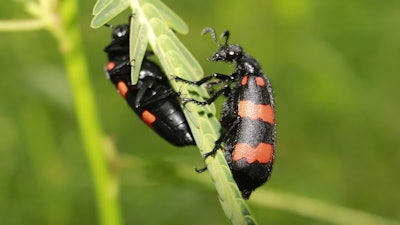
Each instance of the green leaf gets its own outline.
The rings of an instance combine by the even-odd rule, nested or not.
[[[99,11],[100,11],[112,0],[98,0],[95,5],[93,9],[92,14],[95,15],[99,13]]]
[[[142,24],[134,22],[136,16],[132,16],[131,18],[130,25],[131,23],[130,30],[130,59],[133,59],[132,63],[131,72],[131,80],[132,84],[136,84],[139,77],[140,67],[141,69],[141,63],[146,53],[148,42],[147,27]]]
[[[166,23],[173,29],[177,32],[183,34],[187,34],[189,31],[189,29],[185,22],[167,6],[162,2],[158,0],[139,0],[140,4],[143,5],[146,3],[150,4],[156,7],[159,12],[163,18]]]
[[[119,14],[124,10],[129,7],[129,1],[125,0],[98,0],[98,1],[95,6],[93,11],[94,17],[91,22],[91,27],[96,28],[100,27]]]

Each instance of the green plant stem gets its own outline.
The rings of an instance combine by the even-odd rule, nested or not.
[[[0,30],[3,31],[28,31],[33,30],[42,29],[44,25],[42,21],[33,19],[35,20],[30,19],[32,20],[18,20],[4,21],[0,21]]]
[[[54,19],[54,23],[49,24],[49,29],[58,40],[64,60],[68,78],[72,91],[78,123],[93,179],[100,221],[104,225],[117,225],[121,224],[120,212],[117,200],[117,183],[115,177],[113,177],[108,167],[103,141],[103,135],[96,110],[93,92],[90,84],[86,60],[82,48],[81,37],[78,24],[78,9],[76,0],[62,0],[59,7],[61,15],[60,24],[57,23],[58,19]]]
[[[99,123],[97,113],[95,109],[94,100],[87,76],[85,59],[81,51],[79,50],[64,55],[65,64],[67,71],[69,80],[73,94],[79,127],[87,155],[90,168],[92,174],[99,208],[98,211],[103,225],[116,225],[121,224],[117,199],[118,191],[116,178],[111,176],[105,155],[102,137],[103,137]]]

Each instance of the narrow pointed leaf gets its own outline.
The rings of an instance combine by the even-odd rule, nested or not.
[[[96,28],[100,27],[119,14],[124,10],[129,7],[129,1],[125,0],[112,0],[107,3],[103,2],[98,2],[99,6],[94,10],[97,13],[93,15],[95,16],[94,17],[91,22],[91,27]]]
[[[158,0],[139,0],[141,5],[143,5],[146,3],[148,3],[152,5],[157,8],[157,9],[163,18],[166,23],[167,21],[168,26],[174,30],[179,33],[186,34],[188,33],[189,29],[185,22],[174,12],[166,5],[162,2]]]
[[[147,27],[140,23],[135,23],[136,16],[132,16],[131,18],[130,37],[130,59],[132,59],[131,64],[132,65],[131,70],[131,80],[132,84],[136,84],[139,77],[139,73],[141,68],[141,64],[146,53],[146,51],[148,43],[147,31]]]
[[[95,15],[99,13],[110,1],[113,1],[111,0],[98,0],[95,5],[93,9],[92,14]]]

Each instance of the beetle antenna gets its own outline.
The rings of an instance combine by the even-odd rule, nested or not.
[[[225,42],[224,45],[226,46],[228,42],[230,35],[230,34],[229,30],[225,30],[221,35],[221,38],[225,38]]]
[[[218,40],[216,36],[216,33],[214,29],[209,27],[207,27],[203,29],[202,34],[202,35],[206,35],[204,34],[210,33],[212,37],[215,41],[217,43],[218,47],[221,47],[221,43]]]

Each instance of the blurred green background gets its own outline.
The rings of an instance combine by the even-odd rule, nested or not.
[[[168,0],[164,2],[186,21],[191,31],[189,35],[179,36],[202,65],[206,74],[231,71],[234,67],[206,61],[216,47],[210,36],[200,37],[200,30],[206,26],[213,26],[219,33],[226,29],[231,30],[231,42],[241,44],[246,51],[259,60],[274,86],[277,107],[278,143],[274,171],[269,182],[259,189],[281,191],[356,209],[389,218],[400,219],[400,149],[399,145],[400,125],[400,2],[395,0],[303,1],[279,0],[257,1]],[[98,224],[92,181],[78,131],[69,87],[57,43],[47,31],[0,32],[0,225],[29,224]],[[110,42],[110,30],[106,28],[93,29],[89,27],[94,1],[80,1],[80,21],[97,105],[105,133],[115,142],[120,159],[114,163],[119,169],[121,210],[125,224],[229,224],[220,206],[214,189],[176,176],[177,165],[184,165],[191,169],[204,164],[196,148],[175,148],[157,136],[133,114],[105,77],[103,69],[107,59],[102,49]],[[249,199],[250,208],[260,224],[330,224],[276,209],[254,206]],[[1,1],[0,6],[1,20],[29,18],[20,3]],[[130,12],[126,12],[110,23],[117,24],[126,22]],[[198,175],[193,171],[193,175],[208,179],[208,173]]]

